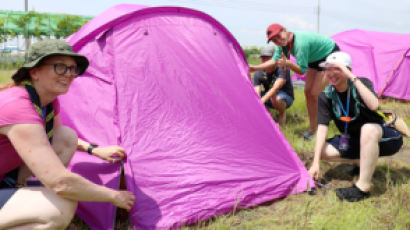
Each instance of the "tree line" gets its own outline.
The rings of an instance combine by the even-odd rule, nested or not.
[[[10,11],[0,11],[0,44],[19,35],[22,35],[26,38],[34,38],[41,40],[46,37],[48,38],[52,37],[57,38],[65,38],[78,30],[92,18],[90,17],[83,17],[74,15],[60,14],[53,14],[39,13],[35,11],[24,12]]]

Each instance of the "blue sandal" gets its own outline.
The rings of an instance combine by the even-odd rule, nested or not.
[[[304,131],[302,135],[306,142],[307,141],[313,141],[315,138],[314,133],[308,132],[310,131]]]

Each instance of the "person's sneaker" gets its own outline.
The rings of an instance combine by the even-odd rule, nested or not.
[[[309,141],[313,141],[315,137],[314,135],[315,134],[308,131],[304,131],[306,132],[303,132],[302,137],[303,135],[304,140]]]
[[[354,202],[362,200],[369,197],[370,196],[370,192],[364,192],[357,188],[355,184],[354,183],[351,187],[345,188],[339,188],[335,191],[338,198],[342,200],[346,200],[350,202]]]

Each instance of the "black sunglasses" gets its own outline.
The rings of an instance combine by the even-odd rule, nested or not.
[[[68,72],[71,76],[76,77],[79,75],[79,68],[78,70],[77,66],[67,66],[66,64],[62,63],[57,63],[49,64],[45,63],[42,65],[52,65],[54,68],[54,72],[59,75],[64,75]]]

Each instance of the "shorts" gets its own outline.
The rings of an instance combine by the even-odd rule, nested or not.
[[[314,69],[318,71],[324,71],[324,68],[320,67],[319,66],[320,63],[325,61],[327,57],[328,56],[332,53],[339,51],[340,51],[340,50],[339,46],[335,43],[335,46],[331,52],[323,58],[319,60],[308,64],[308,67],[312,69]]]
[[[14,194],[19,188],[0,188],[0,210],[4,205]]]
[[[279,90],[277,94],[281,99],[281,100],[285,101],[286,105],[286,108],[288,108],[293,104],[294,98],[293,98],[284,91],[280,90]],[[274,108],[274,107],[271,100],[268,100],[265,104],[265,106],[272,108]],[[264,92],[261,92],[261,97],[265,95],[266,93],[266,91],[262,91]]]
[[[4,204],[8,201],[19,188],[16,188],[17,181],[18,169],[16,169],[6,174],[0,183],[0,209],[2,208]]]
[[[398,152],[403,144],[403,138],[400,132],[399,132],[393,128],[386,126],[382,126],[383,133],[381,141],[379,143],[379,156],[390,156]],[[349,148],[346,150],[340,150],[339,145],[340,135],[337,135],[331,138],[326,141],[338,150],[342,158],[353,159],[360,159],[360,136],[354,136],[350,137],[349,142]]]

